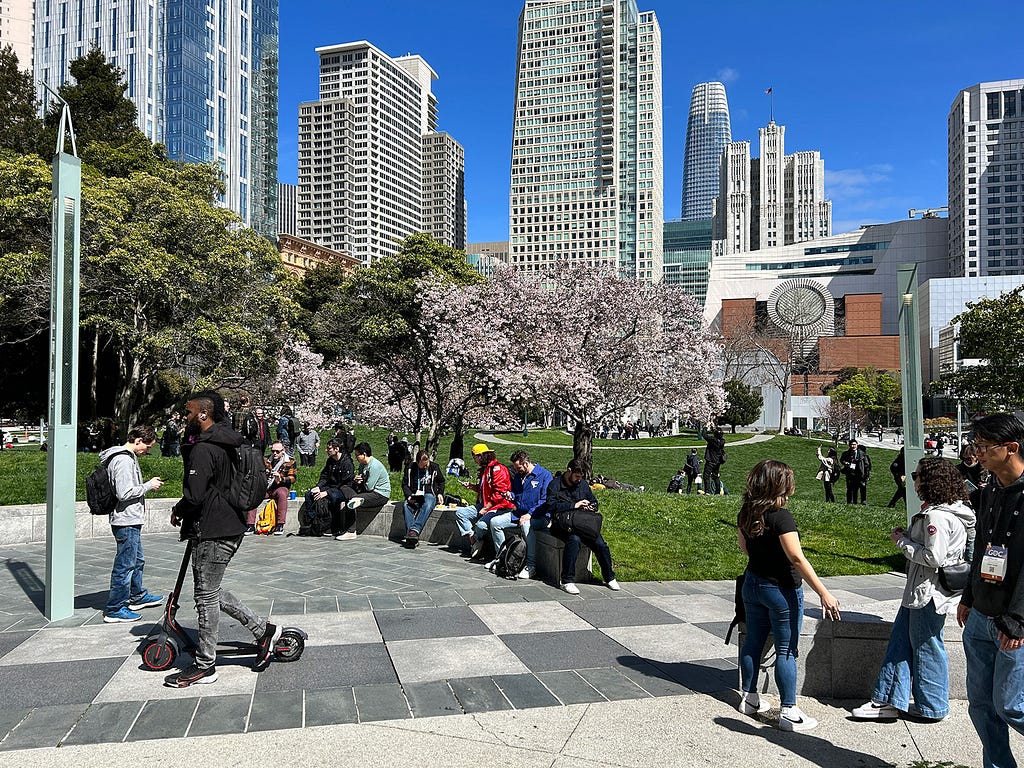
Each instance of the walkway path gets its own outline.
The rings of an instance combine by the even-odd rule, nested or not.
[[[622,593],[587,584],[576,598],[540,581],[501,581],[445,548],[423,545],[414,552],[370,535],[351,542],[275,537],[246,538],[224,585],[275,621],[304,627],[310,637],[303,659],[253,674],[247,658],[221,663],[217,683],[177,691],[161,686],[161,674],[140,669],[139,642],[154,630],[158,609],[149,609],[140,623],[106,625],[101,616],[114,546],[108,539],[77,542],[75,615],[49,625],[40,614],[45,563],[42,544],[0,547],[0,660],[0,767],[135,764],[173,753],[176,762],[200,761],[207,765],[268,765],[323,765],[343,759],[346,765],[477,766],[482,763],[553,768],[671,765],[729,765],[742,755],[744,765],[880,766],[926,759],[978,766],[981,752],[961,701],[943,724],[855,724],[845,721],[844,702],[803,702],[822,725],[811,734],[787,734],[735,712],[736,649],[721,642],[733,609],[733,582],[651,582],[623,584]],[[891,618],[904,583],[900,575],[827,578],[826,582],[844,604]],[[147,583],[155,592],[170,588],[183,547],[170,533],[146,536]],[[187,585],[180,616],[185,627],[196,625]],[[222,640],[249,639],[225,618]]]
[[[676,451],[696,447],[702,449],[705,445],[703,441],[684,445],[665,445],[655,446],[633,445],[631,444],[640,441],[623,440],[621,445],[606,446],[602,445],[594,445],[592,450],[671,450]],[[487,432],[478,432],[474,434],[474,438],[486,442],[493,442],[499,444],[521,446],[525,448],[535,447],[540,448],[547,448],[572,449],[572,444],[547,444],[516,441],[498,437],[495,433]],[[749,438],[726,443],[726,449],[735,446],[763,442],[773,439],[775,434],[753,434]]]

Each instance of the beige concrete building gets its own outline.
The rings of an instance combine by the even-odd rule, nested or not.
[[[349,272],[354,271],[360,264],[360,260],[349,255],[317,244],[287,233],[280,233],[278,237],[278,248],[285,267],[301,278],[307,271],[320,265],[336,261],[347,267]]]

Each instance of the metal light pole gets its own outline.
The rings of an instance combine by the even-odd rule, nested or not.
[[[47,464],[47,523],[45,615],[49,621],[70,617],[74,610],[75,534],[75,501],[77,470],[77,426],[81,180],[81,165],[77,152],[69,105],[46,85],[47,90],[63,104],[52,169],[51,319],[49,417]],[[65,142],[70,137],[72,154],[64,153]]]
[[[900,350],[903,381],[902,397],[903,407],[905,463],[908,478],[923,456],[923,413],[918,312],[916,299],[917,287],[917,264],[900,265],[898,270]],[[908,526],[911,517],[920,509],[920,502],[912,482],[906,484],[906,497]]]

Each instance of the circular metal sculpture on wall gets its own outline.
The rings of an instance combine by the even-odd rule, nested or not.
[[[768,298],[767,307],[771,322],[793,340],[805,340],[809,345],[814,343],[818,337],[834,335],[834,301],[829,291],[823,284],[808,278],[794,278],[780,283],[774,288]]]

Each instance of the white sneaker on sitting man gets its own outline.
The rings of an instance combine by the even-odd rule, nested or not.
[[[887,703],[876,702],[872,700],[859,707],[852,710],[850,715],[857,720],[898,720],[900,712],[897,708]]]

